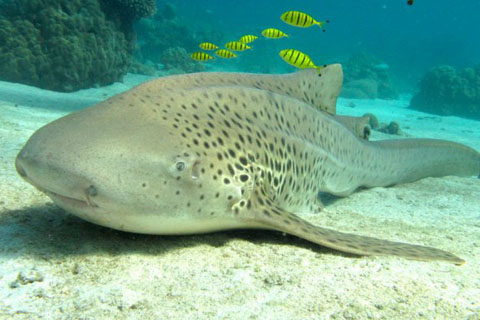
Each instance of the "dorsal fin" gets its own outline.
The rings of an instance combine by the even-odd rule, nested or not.
[[[163,90],[183,90],[196,87],[229,86],[236,85],[246,87],[251,87],[261,89],[288,96],[301,100],[315,107],[319,110],[326,112],[332,115],[336,113],[336,101],[341,89],[343,78],[343,72],[340,64],[332,64],[323,68],[320,77],[317,70],[313,69],[302,70],[294,73],[276,75],[272,74],[237,73],[209,72],[186,74],[159,78],[140,85],[134,89],[141,92],[148,92],[149,95],[158,94]]]

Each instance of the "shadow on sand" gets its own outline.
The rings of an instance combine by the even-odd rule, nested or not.
[[[279,232],[262,230],[233,230],[207,234],[176,236],[165,236],[138,234],[123,232],[95,225],[80,219],[52,204],[40,206],[34,206],[16,210],[5,210],[0,213],[0,252],[5,257],[17,258],[23,256],[31,256],[43,259],[61,259],[69,256],[102,253],[114,255],[125,255],[131,253],[138,253],[150,255],[161,255],[167,251],[193,247],[202,244],[220,248],[233,239],[241,239],[257,245],[267,244],[290,245],[309,249],[321,254],[332,254],[353,257],[357,256],[345,254],[326,248],[317,245],[293,236],[283,234]]]

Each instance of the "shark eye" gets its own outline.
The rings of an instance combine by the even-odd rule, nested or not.
[[[175,168],[179,171],[181,171],[185,170],[185,162],[181,161],[177,162],[175,166],[177,167]]]

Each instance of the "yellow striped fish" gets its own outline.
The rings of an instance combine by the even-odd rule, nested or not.
[[[305,13],[297,11],[288,11],[284,13],[283,13],[280,18],[286,23],[294,26],[306,28],[314,25],[318,25],[320,27],[325,31],[325,29],[323,29],[324,24],[329,22],[329,20],[323,21],[317,21],[311,16]]]
[[[284,37],[288,37],[288,35],[281,31],[277,29],[273,28],[268,28],[262,31],[262,35],[267,38],[276,39],[282,38]]]
[[[232,41],[225,44],[226,49],[227,48],[234,51],[243,51],[249,49],[251,49],[251,47],[244,43],[239,41]]]
[[[204,43],[199,44],[199,46],[201,49],[208,50],[214,50],[219,48],[218,46],[212,43],[206,42],[202,42]]]
[[[193,60],[200,61],[206,61],[210,60],[215,59],[214,57],[209,54],[208,54],[204,52],[195,52],[190,55],[190,56]]]
[[[250,43],[254,41],[258,38],[258,36],[252,35],[246,35],[242,36],[239,40],[239,41],[244,43],[246,44]]]
[[[293,66],[301,69],[310,68],[316,68],[320,75],[320,72],[323,68],[323,66],[316,66],[313,62],[309,56],[297,50],[293,49],[287,49],[280,51],[280,53],[279,54],[284,61]]]
[[[216,51],[215,50],[215,54],[220,57],[228,59],[232,58],[236,58],[237,56],[236,54],[228,50],[224,49],[220,49]]]

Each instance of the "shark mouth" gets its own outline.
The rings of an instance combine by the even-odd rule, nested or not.
[[[87,201],[62,195],[59,194],[51,191],[44,190],[38,189],[48,195],[54,202],[67,205],[67,206],[80,207],[84,208],[90,206],[88,202]]]
[[[93,202],[92,198],[96,196],[98,192],[95,186],[91,184],[84,188],[73,188],[79,192],[74,192],[75,195],[55,192],[60,188],[55,188],[54,192],[51,188],[45,187],[39,184],[33,179],[29,176],[23,167],[18,161],[17,157],[16,166],[17,171],[21,177],[31,184],[40,191],[44,193],[52,199],[57,204],[66,206],[70,207],[81,208],[88,208],[86,207],[95,208],[99,206]],[[66,187],[62,189],[71,189]]]
[[[56,192],[46,189],[40,186],[29,179],[26,180],[32,184],[32,185],[40,191],[44,193],[52,199],[57,204],[66,206],[70,207],[81,208],[88,208],[86,207],[95,208],[99,206],[90,199],[97,194],[96,188],[92,185],[85,189],[83,197],[73,197],[70,195],[60,194]]]
[[[91,184],[85,191],[83,199],[76,198],[40,188],[38,189],[48,195],[53,200],[58,203],[79,208],[79,207],[84,208],[89,207],[94,208],[99,207],[90,199],[97,194],[96,188]]]

